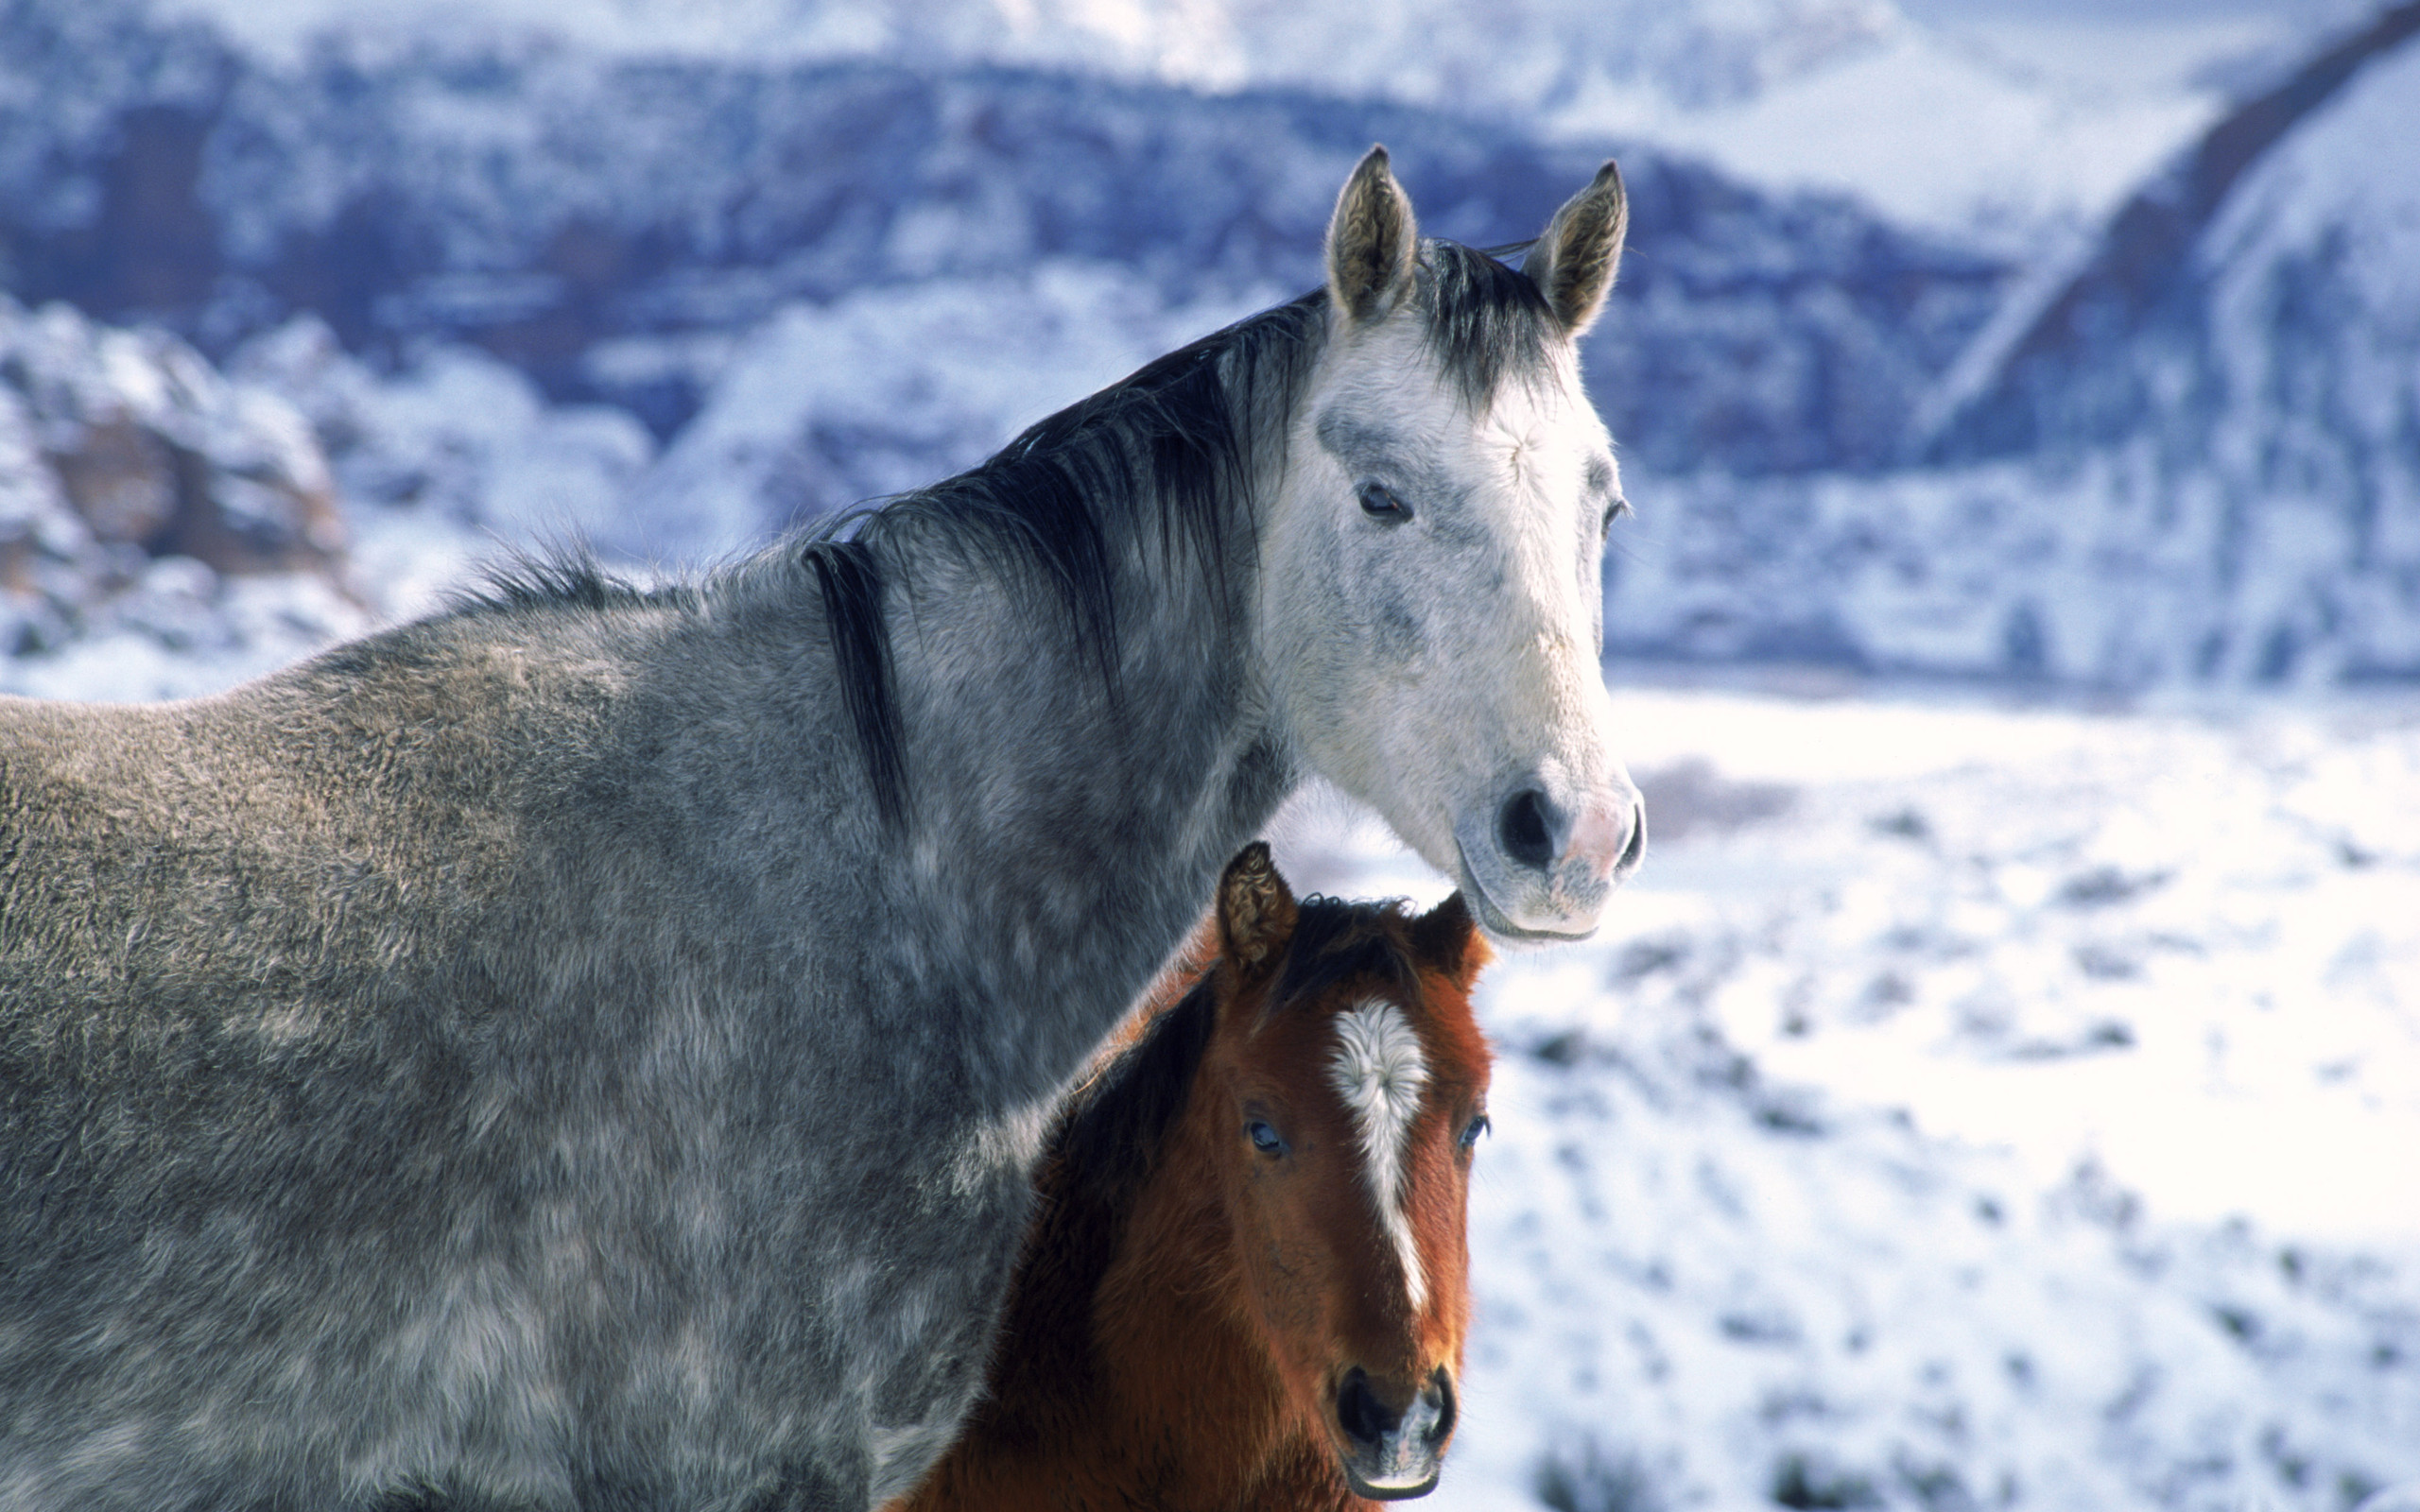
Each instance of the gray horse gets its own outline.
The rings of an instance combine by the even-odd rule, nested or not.
[[[1327,241],[1328,287],[1214,335],[1034,427],[984,465],[843,524],[783,542],[698,586],[639,593],[578,565],[527,568],[447,613],[348,645],[221,696],[145,708],[0,703],[0,1509],[860,1508],[907,1487],[944,1447],[979,1384],[1048,1109],[1205,904],[1221,866],[1308,772],[1373,803],[1505,939],[1582,936],[1644,845],[1639,799],[1613,753],[1598,657],[1601,543],[1621,497],[1572,353],[1614,275],[1625,215],[1612,165],[1560,211],[1521,268],[1417,234],[1409,203],[1374,149],[1344,186]]]

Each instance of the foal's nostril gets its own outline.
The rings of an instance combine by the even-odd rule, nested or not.
[[[1338,1392],[1337,1412],[1340,1424],[1351,1440],[1359,1445],[1376,1445],[1396,1428],[1404,1416],[1401,1411],[1388,1409],[1370,1387],[1366,1373],[1357,1366],[1348,1372]]]
[[[1424,1397],[1435,1397],[1436,1418],[1422,1435],[1430,1446],[1442,1445],[1449,1438],[1455,1427],[1457,1416],[1457,1398],[1451,1373],[1442,1365],[1434,1373],[1430,1391],[1423,1393]]]
[[[1499,839],[1505,854],[1519,865],[1543,871],[1553,863],[1556,849],[1551,815],[1544,794],[1534,789],[1525,789],[1507,800],[1499,816]]]

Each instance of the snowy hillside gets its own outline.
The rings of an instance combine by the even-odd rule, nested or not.
[[[1762,654],[1980,676],[2042,677],[2123,687],[2192,680],[2316,684],[2419,678],[2420,674],[2420,5],[2404,4],[2242,107],[2118,215],[2079,272],[2021,286],[1919,415],[1914,436],[1934,463],[1876,477],[1744,480],[1711,470],[1631,486],[1642,514],[1614,577],[1608,610],[1616,642],[1641,651],[1714,658]]]
[[[330,27],[392,35],[546,36],[615,56],[786,62],[879,61],[926,69],[999,63],[1217,92],[1277,88],[1434,108],[1597,139],[1608,135],[1674,146],[1774,189],[1839,189],[1899,217],[1948,231],[1994,232],[2017,244],[2095,220],[2223,105],[2208,74],[2276,56],[2350,9],[2342,0],[2243,9],[2212,20],[2142,6],[2055,28],[2056,7],[2023,26],[1979,25],[1949,7],[1875,0],[1704,0],[1679,5],[1632,0],[1539,0],[1513,7],[1414,0],[1337,7],[1236,0],[954,0],[942,5],[868,0],[510,0],[474,7],[447,0],[385,7],[372,23],[335,0],[177,0],[168,11],[210,18],[262,56],[297,59]]]
[[[1174,342],[1317,279],[1316,249],[1335,182],[1368,140],[1389,140],[1431,230],[1481,243],[1528,235],[1605,149],[1546,124],[1270,89],[1202,94],[1129,68],[1127,81],[993,65],[914,70],[851,46],[645,52],[633,32],[553,43],[484,24],[440,39],[399,23],[312,47],[255,52],[122,6],[19,0],[0,12],[0,273],[28,304],[58,297],[123,321],[160,320],[309,412],[355,504],[411,508],[468,532],[581,534],[639,561],[735,550],[791,520],[940,475]],[[1760,192],[1688,161],[1624,146],[1635,228],[1616,301],[1584,352],[1592,389],[1622,446],[1640,516],[1619,535],[1607,610],[1614,643],[1634,655],[1792,661],[2128,687],[2180,680],[2329,682],[2420,673],[2420,472],[2406,436],[2419,355],[2408,204],[2420,173],[2394,171],[2415,88],[2408,5],[2253,97],[2118,216],[2072,279],[1899,229],[1841,199]],[[296,329],[342,347],[347,384],[399,417],[361,431],[314,376],[270,354]],[[1764,112],[1872,54],[1854,39],[1723,107]],[[1704,24],[1836,33],[1874,11],[1749,8]],[[2099,269],[2132,270],[2115,315],[2044,325],[2091,286]],[[2218,184],[2184,217],[2152,210],[2175,184]],[[732,8],[736,36],[790,13]],[[2165,253],[2139,241],[2146,215],[2177,231]],[[1949,141],[1884,114],[1894,140]]]
[[[50,149],[0,163],[0,238],[21,300],[66,299],[111,318],[164,319],[215,353],[302,310],[320,316],[354,352],[398,357],[429,339],[475,343],[534,377],[552,397],[626,406],[666,438],[692,415],[734,338],[783,308],[934,279],[1015,281],[1045,258],[1110,263],[1150,281],[1166,304],[1296,292],[1318,282],[1318,242],[1341,176],[1373,139],[1388,142],[1431,232],[1483,245],[1528,238],[1614,146],[1426,110],[1276,92],[1222,94],[993,68],[937,73],[873,63],[781,64],[614,57],[540,45],[425,39],[338,45],[275,68],[187,39],[174,64],[54,70],[58,54],[138,59],[169,44],[129,20],[113,30],[26,4],[0,16],[0,72],[21,58],[26,73],[0,96],[0,134],[36,143],[62,120]],[[1902,232],[1836,199],[1760,194],[1693,164],[1623,146],[1636,229],[1618,330],[1590,349],[1598,393],[1627,445],[1649,460],[1754,471],[1871,466],[1896,454],[1907,414],[1990,315],[2009,270],[1999,259]]]

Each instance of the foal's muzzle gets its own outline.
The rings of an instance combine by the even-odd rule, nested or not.
[[[1336,1417],[1348,1447],[1341,1462],[1354,1494],[1375,1501],[1422,1497],[1435,1488],[1446,1445],[1454,1429],[1457,1410],[1452,1373],[1442,1365],[1402,1405],[1391,1405],[1382,1390],[1357,1366],[1347,1372],[1337,1391]]]

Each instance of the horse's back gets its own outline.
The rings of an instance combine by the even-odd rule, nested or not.
[[[510,647],[456,644],[419,627],[341,651],[216,697],[150,707],[0,702],[0,981],[8,984],[10,1018],[71,1013],[104,1035],[130,1018],[305,1010],[316,1020],[359,1007],[450,959],[449,942],[477,933],[527,863],[532,801],[571,777],[564,759],[579,732],[562,729],[581,701],[538,677]]]

